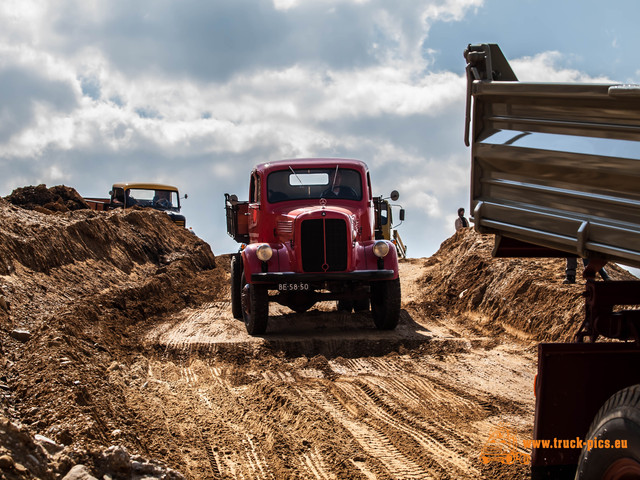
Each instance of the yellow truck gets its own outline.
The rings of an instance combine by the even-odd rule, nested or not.
[[[184,216],[180,214],[181,205],[179,191],[177,187],[169,185],[150,183],[115,183],[112,187],[109,198],[84,197],[84,199],[92,210],[104,211],[119,208],[130,208],[136,206],[143,208],[151,208],[162,211],[168,214],[173,222],[182,227],[186,227],[186,220]],[[183,198],[187,198],[186,194]]]
[[[399,197],[399,193],[394,190],[389,198],[384,198],[380,196],[373,198],[375,222],[375,235],[376,239],[382,239],[392,241],[396,247],[399,258],[406,258],[407,248],[402,241],[398,232],[394,227],[398,226],[405,220],[405,212],[404,208],[400,207],[399,214],[400,224],[393,225],[393,216],[392,207],[397,205],[392,205],[388,200],[397,201]]]

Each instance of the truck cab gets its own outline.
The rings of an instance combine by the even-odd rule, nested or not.
[[[130,208],[136,206],[143,208],[151,208],[162,211],[168,214],[171,220],[178,225],[184,227],[186,226],[186,220],[184,216],[180,214],[181,205],[179,192],[177,187],[169,185],[150,183],[114,183],[110,192],[110,198],[85,198],[85,200],[90,207],[95,210],[107,210],[119,208]]]
[[[257,165],[250,174],[248,202],[240,202],[235,195],[225,194],[228,233],[244,246],[232,261],[232,307],[235,318],[244,319],[249,335],[264,334],[268,325],[268,302],[277,302],[299,312],[305,311],[321,300],[336,300],[340,310],[371,310],[375,326],[380,329],[394,329],[398,322],[400,307],[400,289],[396,248],[392,241],[375,238],[375,213],[369,170],[365,163],[357,160],[315,158],[276,161]]]
[[[389,200],[396,202],[399,197],[399,193],[395,190],[391,192],[390,197],[386,198],[379,196],[373,198],[374,204],[375,227],[374,228],[376,239],[382,239],[391,240],[396,247],[398,257],[402,259],[406,258],[407,247],[403,242],[398,231],[395,227],[399,225],[394,224],[393,215],[393,207],[399,205],[392,205]],[[400,224],[405,220],[405,210],[400,205],[399,216]]]

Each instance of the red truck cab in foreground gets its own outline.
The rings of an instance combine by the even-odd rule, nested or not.
[[[276,161],[257,165],[251,173],[248,201],[238,201],[235,195],[225,194],[228,233],[244,247],[232,260],[231,269],[232,310],[235,317],[244,320],[249,335],[265,334],[268,324],[269,302],[276,302],[303,313],[320,300],[337,300],[339,310],[371,310],[375,326],[384,330],[394,329],[398,323],[400,310],[400,287],[396,248],[391,241],[375,238],[374,205],[368,166],[359,160],[315,158]]]

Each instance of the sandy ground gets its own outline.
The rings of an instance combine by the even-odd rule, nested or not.
[[[285,307],[271,305],[269,329],[264,337],[248,337],[242,323],[232,318],[228,302],[214,302],[195,309],[187,309],[153,326],[144,335],[144,343],[160,352],[158,358],[145,358],[145,391],[135,400],[142,414],[163,406],[154,423],[165,423],[172,431],[167,446],[188,478],[526,478],[527,466],[482,465],[480,452],[494,430],[506,424],[523,437],[531,437],[534,401],[533,391],[534,355],[514,340],[484,336],[449,315],[431,315],[416,302],[422,295],[417,279],[424,274],[424,260],[411,260],[401,263],[403,310],[400,324],[393,333],[374,330],[369,314],[340,314],[330,302],[320,304],[304,315],[293,314]],[[180,418],[179,427],[169,421],[173,417]]]

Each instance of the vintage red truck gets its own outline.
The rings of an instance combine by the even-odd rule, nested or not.
[[[368,167],[363,161],[344,159],[313,158],[277,161],[259,164],[251,171],[248,201],[239,201],[235,195],[225,194],[228,233],[242,245],[241,251],[231,259],[231,298],[234,317],[244,320],[249,335],[263,335],[268,327],[269,303],[274,302],[287,306],[297,312],[304,312],[320,300],[336,300],[339,310],[371,310],[375,327],[384,330],[394,329],[398,325],[401,298],[397,253],[393,242],[385,239],[376,239],[374,201]]]

